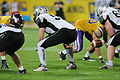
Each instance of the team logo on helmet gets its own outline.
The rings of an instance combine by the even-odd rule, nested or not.
[[[22,28],[24,23],[24,19],[23,19],[22,15],[15,13],[17,14],[13,14],[10,19],[10,26],[13,27],[18,28]]]

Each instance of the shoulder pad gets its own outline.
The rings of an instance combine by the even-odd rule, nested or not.
[[[38,24],[43,22],[44,18],[42,16],[38,16],[35,20],[35,23]]]

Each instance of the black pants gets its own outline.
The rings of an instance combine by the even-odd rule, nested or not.
[[[24,42],[24,36],[22,32],[18,33],[10,31],[6,31],[6,32],[0,34],[0,52],[6,51],[5,52],[9,55],[15,54],[14,53],[14,52],[21,48]]]
[[[116,47],[119,45],[120,45],[120,31],[117,32],[109,39],[108,44],[113,46]]]
[[[77,33],[75,29],[73,30],[65,28],[63,28],[57,31],[57,32],[50,36],[46,38],[38,44],[41,44],[37,46],[39,46],[45,48],[51,47],[52,46],[57,45],[62,43],[69,44],[75,41],[77,37]]]

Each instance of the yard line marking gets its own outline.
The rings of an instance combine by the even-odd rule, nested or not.
[[[46,51],[61,51],[63,49],[53,48],[50,48],[46,49]],[[36,48],[34,47],[31,47],[27,48],[22,48],[19,50],[36,50]]]

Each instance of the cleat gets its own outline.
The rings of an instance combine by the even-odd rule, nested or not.
[[[104,59],[102,58],[100,58],[99,61],[100,63],[104,63]]]
[[[88,61],[96,61],[94,60],[93,60],[89,57],[84,57],[83,60]]]
[[[101,69],[112,69],[112,66],[106,65],[101,66],[103,67],[98,67]]]
[[[59,52],[60,60],[66,60],[66,54],[64,54],[61,52]]]
[[[69,62],[68,66],[64,68],[67,69],[77,69],[77,67],[75,63],[73,62]]]
[[[33,69],[33,71],[48,71],[47,67],[44,65],[40,64],[40,65],[37,69]]]
[[[2,64],[1,68],[9,69],[9,67],[6,60],[2,60]]]
[[[16,73],[19,74],[26,74],[26,72],[27,74],[26,69],[22,69],[24,70],[20,70]]]

